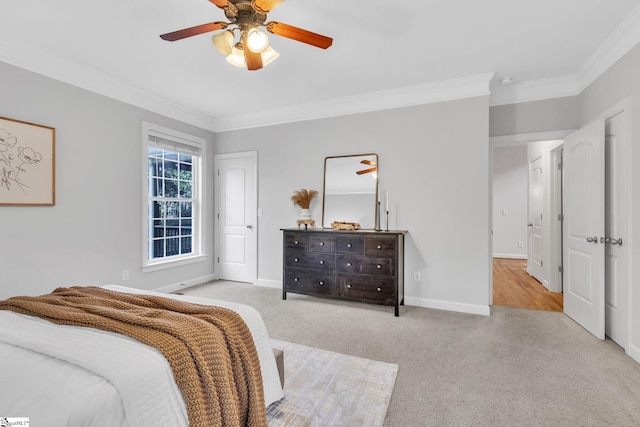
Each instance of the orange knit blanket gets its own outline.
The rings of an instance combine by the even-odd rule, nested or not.
[[[257,352],[249,329],[238,314],[228,309],[187,303],[157,296],[121,293],[95,287],[56,288],[51,294],[34,297],[14,297],[0,302],[0,308],[43,318],[58,324],[91,327],[127,335],[159,350],[167,359],[173,371],[176,383],[181,391],[186,405],[190,427],[237,426],[267,427],[262,378]]]

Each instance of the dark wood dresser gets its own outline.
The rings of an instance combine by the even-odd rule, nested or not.
[[[336,231],[332,229],[283,229],[283,299],[287,298],[287,292],[317,296],[322,296],[390,306],[395,306],[395,316],[399,316],[399,305],[404,304],[404,236],[407,231],[377,231],[369,230],[347,231]]]

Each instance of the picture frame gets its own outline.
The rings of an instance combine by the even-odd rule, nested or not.
[[[55,206],[55,128],[8,118],[0,117],[0,206]]]

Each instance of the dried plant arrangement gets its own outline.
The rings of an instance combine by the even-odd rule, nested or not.
[[[317,194],[318,196],[318,191],[314,190],[301,189],[295,192],[291,197],[292,202],[296,205],[303,209],[309,209],[312,200]]]

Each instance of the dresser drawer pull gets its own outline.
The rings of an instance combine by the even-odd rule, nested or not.
[[[352,284],[350,282],[348,285],[347,283],[347,288],[352,288]]]
[[[294,282],[299,282],[300,279],[296,277],[295,279],[294,277]]]
[[[382,245],[377,245],[377,249],[380,250],[382,249]]]
[[[377,264],[377,269],[381,269],[383,267],[379,264]]]
[[[378,292],[381,292],[382,290],[379,286],[377,289]]]
[[[346,266],[347,264],[347,267],[351,267],[352,265],[352,263],[351,262],[347,262]]]
[[[324,265],[325,263],[324,259],[323,261],[322,259],[320,262],[321,265]]]
[[[322,242],[321,241],[320,246],[324,246],[325,244],[326,243]]]
[[[294,258],[294,262],[297,262],[295,263],[299,262],[299,258]]]
[[[319,281],[319,285],[322,286],[326,283],[323,281]]]
[[[348,248],[351,248],[352,246],[351,242],[350,244],[349,242],[347,245]]]
[[[297,241],[296,239],[294,242],[295,245],[298,245],[299,243],[298,239]]]

